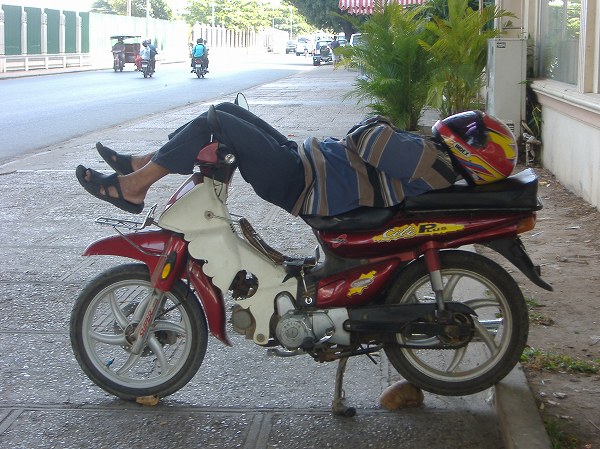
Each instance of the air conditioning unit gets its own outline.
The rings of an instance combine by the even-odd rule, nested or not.
[[[525,118],[526,91],[525,87],[526,75],[526,60],[527,48],[526,39],[514,38],[496,38],[488,40],[487,83],[486,111],[490,114],[501,120],[509,126],[517,138],[523,133],[521,123]]]

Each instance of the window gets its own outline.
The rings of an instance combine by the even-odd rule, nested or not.
[[[541,25],[540,72],[541,76],[572,84],[577,84],[579,60],[579,47],[581,28],[581,0],[542,0]]]

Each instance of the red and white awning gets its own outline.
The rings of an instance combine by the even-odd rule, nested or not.
[[[375,0],[339,0],[339,8],[351,14],[361,15],[366,14],[373,14],[374,4]],[[381,4],[397,3],[401,5],[415,5],[424,3],[427,0],[381,0]]]

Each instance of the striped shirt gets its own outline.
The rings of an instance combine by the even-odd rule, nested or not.
[[[343,140],[328,138],[322,141],[315,138],[306,139],[299,153],[304,166],[305,178],[304,189],[294,205],[293,214],[328,216],[337,215],[363,206],[376,207],[390,207],[401,203],[405,197],[415,196],[431,190],[449,187],[457,180],[459,174],[453,169],[450,157],[440,145],[422,136],[395,128],[387,119],[378,116],[369,118],[352,128]]]

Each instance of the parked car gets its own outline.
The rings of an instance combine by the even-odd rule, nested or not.
[[[316,66],[320,65],[322,63],[332,62],[332,51],[330,46],[332,41],[330,40],[321,40],[316,42],[315,49],[313,52],[313,65]]]
[[[310,43],[309,39],[305,38],[299,38],[296,43],[295,53],[298,56],[306,54],[309,52],[309,47]]]
[[[296,42],[292,41],[294,40],[289,40],[286,45],[285,52],[286,54],[293,53],[296,51]]]
[[[361,35],[361,33],[356,33],[351,35],[349,44],[352,46],[356,46],[360,44],[362,40]]]

